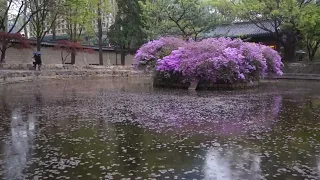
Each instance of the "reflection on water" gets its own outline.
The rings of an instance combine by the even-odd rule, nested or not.
[[[153,89],[149,79],[101,78],[89,78],[91,79],[41,82],[0,86],[0,179],[120,179],[124,178],[135,179],[190,179],[225,180],[244,179],[248,180],[265,179],[318,179],[320,172],[320,139],[318,135],[320,130],[320,98],[317,93],[320,83],[308,84],[304,82],[290,82],[272,83],[253,90],[225,92],[210,92],[202,91],[195,93],[179,90]]]
[[[237,152],[233,152],[229,150],[224,150],[223,148],[211,147],[207,152],[204,169],[205,179],[211,180],[212,179],[223,180],[227,180],[239,178],[244,179],[250,180],[254,180],[263,178],[261,169],[260,165],[261,161],[261,157],[256,153],[251,153],[247,150],[238,154]]]
[[[7,171],[5,175],[6,179],[12,179],[19,178],[23,177],[23,171],[27,165],[28,160],[28,156],[32,153],[30,151],[34,141],[35,121],[35,113],[28,114],[27,117],[21,115],[21,109],[14,109],[12,112],[10,128],[11,131],[4,151],[6,155],[5,159],[5,163],[6,167],[5,168]]]

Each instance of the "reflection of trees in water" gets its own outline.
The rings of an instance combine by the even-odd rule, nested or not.
[[[223,180],[236,179],[243,179],[252,180],[261,179],[264,173],[268,172],[272,174],[274,171],[265,170],[264,168],[270,168],[265,166],[269,162],[265,162],[269,158],[262,157],[260,153],[263,153],[264,146],[259,144],[260,140],[255,140],[255,135],[262,137],[265,130],[269,129],[277,123],[282,106],[282,96],[278,95],[267,99],[266,98],[256,99],[247,103],[256,104],[257,105],[247,109],[239,113],[239,116],[232,118],[231,124],[227,123],[222,124],[225,129],[221,132],[230,132],[230,129],[235,126],[239,128],[231,129],[231,132],[239,132],[232,135],[236,135],[244,132],[247,133],[254,133],[248,137],[251,139],[246,139],[246,136],[239,138],[235,137],[225,141],[227,142],[218,141],[223,144],[228,144],[228,146],[223,146],[219,144],[209,149],[206,154],[205,163],[203,170],[205,176],[204,180],[219,179]],[[273,164],[278,160],[273,159]]]
[[[317,166],[318,164],[317,169],[317,170],[320,177],[320,157],[318,157],[318,161]],[[320,156],[320,155],[319,154],[319,156]]]
[[[11,113],[12,110],[9,104],[9,99],[7,95],[7,91],[5,87],[3,90],[4,91],[0,93],[1,97],[0,114],[0,120],[1,118],[0,127],[0,134],[6,135],[5,134],[9,132],[10,126],[9,128]],[[0,147],[4,147],[2,146],[0,146]]]
[[[252,150],[245,149],[234,147],[229,147],[228,149],[220,147],[211,147],[207,152],[205,162],[203,169],[204,176],[204,180],[210,180],[214,179],[221,180],[244,179],[249,180],[254,180],[261,179],[262,173],[261,175],[261,170],[260,163],[261,165],[261,160],[258,153],[256,153]]]
[[[6,147],[6,156],[5,160],[6,164],[6,179],[14,179],[23,177],[23,172],[27,165],[27,162],[30,157],[31,151],[31,147],[33,143],[35,136],[35,132],[36,114],[32,113],[24,115],[21,109],[16,109],[12,111],[11,130],[11,136],[9,140],[9,143]]]
[[[123,174],[127,175],[130,174],[134,174],[130,177],[136,177],[135,174],[139,172],[140,166],[140,161],[143,155],[143,151],[141,142],[143,142],[143,129],[139,128],[136,124],[132,124],[128,122],[124,122],[122,123],[116,123],[115,126],[116,131],[118,139],[118,158],[121,165],[122,170],[120,171],[122,175]]]
[[[7,156],[7,140],[6,138],[9,133],[10,133],[10,129],[11,111],[12,111],[7,101],[6,90],[4,87],[4,91],[0,92],[0,103],[1,101],[0,108],[0,172],[7,169],[4,168],[6,168],[3,160],[5,160]],[[1,176],[4,174],[2,173],[0,173],[0,179],[5,179],[5,177]]]
[[[254,142],[257,147],[260,147],[262,155],[261,160],[261,168],[264,173],[277,175],[277,179],[285,179],[289,178],[296,179],[292,174],[302,175],[301,172],[307,172],[318,173],[314,171],[318,167],[318,163],[315,157],[319,153],[316,147],[319,147],[320,139],[313,135],[320,133],[316,129],[320,129],[320,125],[316,117],[315,111],[318,111],[310,104],[310,99],[305,97],[299,98],[294,98],[284,95],[281,105],[281,110],[279,110],[278,120],[271,130],[271,131],[265,134],[261,134],[262,140]],[[315,178],[317,179],[317,174]]]
[[[31,146],[34,144],[36,127],[37,122],[39,119],[42,108],[42,97],[40,91],[34,93],[34,96],[30,95],[30,98],[27,98],[28,102],[22,102],[19,108],[17,104],[13,111],[8,108],[6,99],[1,99],[4,104],[4,109],[0,108],[0,112],[4,115],[9,114],[10,110],[10,122],[11,121],[8,125],[9,132],[6,132],[7,136],[8,136],[7,143],[1,151],[5,153],[4,161],[6,162],[4,171],[6,172],[5,179],[19,179],[23,178],[24,172],[28,166],[27,163],[31,158],[32,150]]]

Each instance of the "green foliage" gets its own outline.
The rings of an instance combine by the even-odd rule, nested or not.
[[[220,19],[220,21],[226,23],[230,23],[236,20],[237,18],[238,12],[236,7],[233,1],[219,0],[212,0],[207,2],[214,8],[217,13],[219,13]]]
[[[320,9],[319,5],[315,4],[309,4],[302,9],[301,15],[299,21],[299,29],[303,37],[304,43],[308,51],[309,61],[313,61],[317,51],[319,49],[320,45],[320,32],[319,34],[320,26],[320,20],[319,22],[320,16]]]
[[[31,18],[30,22],[31,32],[30,32],[32,36],[36,38],[37,42],[37,51],[40,51],[41,47],[41,43],[46,34],[47,34],[52,27],[59,16],[59,14],[62,9],[64,4],[62,0],[29,0],[27,7],[31,12],[39,12],[35,14]]]
[[[255,22],[260,21],[275,21],[274,27],[277,28],[281,27],[282,29],[286,29],[291,30],[296,28],[296,23],[300,14],[301,10],[305,5],[300,3],[296,0],[271,0],[267,1],[251,0],[241,0],[234,4],[233,11],[237,12],[237,16],[241,19],[248,20]]]
[[[92,27],[92,22],[95,18],[97,14],[93,11],[95,6],[92,2],[94,1],[88,0],[65,0],[65,3],[64,18],[67,22],[67,27],[68,31],[67,32],[70,37],[71,41],[79,41],[83,32],[86,31],[86,33],[91,34],[94,32],[93,25]]]
[[[145,30],[151,39],[153,39],[159,36],[168,34],[173,35],[180,35],[186,38],[192,37],[196,40],[199,34],[208,30],[215,26],[220,19],[217,12],[213,10],[212,6],[206,1],[192,0],[178,0],[174,1],[168,0],[147,0],[144,2],[140,1],[140,5],[143,11],[142,15],[144,19],[144,21],[146,28]]]
[[[130,50],[135,50],[141,46],[145,42],[146,38],[145,34],[143,31],[143,25],[142,20],[140,14],[141,14],[141,10],[138,3],[138,0],[118,0],[117,3],[119,9],[118,9],[116,17],[115,22],[110,28],[108,35],[111,43],[120,49],[122,52]]]
[[[303,18],[303,13],[306,7],[315,5],[313,0],[309,0],[305,1],[289,0],[268,0],[270,1],[252,0],[210,0],[214,3],[220,6],[216,6],[224,11],[222,13],[235,15],[237,19],[250,21],[260,28],[271,33],[275,39],[284,47],[284,59],[289,61],[295,59],[295,49],[297,44],[300,40],[301,34],[300,35],[301,27],[301,21],[309,21]],[[271,26],[266,26],[265,22],[269,22]]]

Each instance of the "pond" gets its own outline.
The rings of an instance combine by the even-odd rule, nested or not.
[[[266,82],[256,89],[233,91],[193,91],[168,89],[154,89],[150,80],[146,78],[85,78],[83,79],[41,81],[0,86],[0,179],[155,179],[186,179],[229,180],[244,179],[248,180],[267,179],[320,179],[320,82],[308,81],[292,81]]]

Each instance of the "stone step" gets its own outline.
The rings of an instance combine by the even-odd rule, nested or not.
[[[320,74],[308,74],[292,73],[286,73],[284,74],[282,75],[284,76],[271,77],[274,79],[291,79],[295,80],[293,79],[300,80],[320,80]]]

